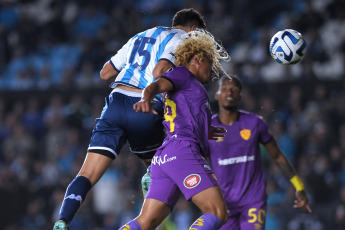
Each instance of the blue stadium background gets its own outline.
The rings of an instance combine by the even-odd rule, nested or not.
[[[231,54],[233,60],[224,66],[229,72],[238,75],[244,84],[242,108],[262,115],[269,125],[281,148],[294,165],[305,184],[313,210],[312,214],[293,209],[294,189],[263,151],[263,161],[267,178],[267,190],[269,195],[266,230],[345,230],[345,93],[344,89],[345,39],[345,0],[232,0],[178,0],[174,1],[164,0],[72,0],[68,1],[48,0],[0,0],[0,216],[0,229],[11,230],[27,230],[50,229],[57,217],[66,186],[76,175],[83,161],[95,119],[100,113],[106,96],[110,91],[108,84],[99,80],[99,72],[105,62],[135,33],[156,25],[170,26],[172,17],[178,9],[193,7],[204,15],[209,29]],[[71,229],[113,229],[133,218],[138,214],[143,199],[141,194],[140,179],[145,171],[144,166],[125,147],[100,182],[93,188],[71,225]],[[308,45],[307,55],[301,63],[293,66],[283,66],[278,64],[269,56],[268,49],[269,40],[274,33],[284,28],[292,28],[302,33]],[[159,229],[186,229],[200,213],[195,207],[181,199],[171,216]],[[217,83],[212,83],[207,86],[212,103],[213,111],[218,111],[213,97]]]

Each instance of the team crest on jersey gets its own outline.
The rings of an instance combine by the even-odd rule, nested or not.
[[[217,137],[217,138],[216,142],[220,142],[224,141],[224,137]]]
[[[251,136],[251,130],[247,129],[244,129],[240,131],[240,133],[241,137],[245,140],[249,140]]]
[[[189,189],[195,188],[196,186],[200,184],[201,180],[201,179],[200,175],[196,174],[192,174],[188,176],[184,179],[184,186]]]

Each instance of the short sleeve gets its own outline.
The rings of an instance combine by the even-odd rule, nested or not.
[[[111,57],[110,62],[112,66],[113,66],[116,71],[120,72],[123,66],[125,65],[128,52],[131,39],[115,54],[115,55]]]
[[[159,59],[160,60],[164,60],[169,61],[174,67],[176,60],[175,51],[177,47],[181,42],[181,36],[186,32],[180,31],[179,31],[175,33],[172,33],[166,37],[172,36],[172,38],[170,39],[163,52]]]
[[[268,125],[266,123],[263,119],[262,117],[258,117],[258,121],[259,133],[260,136],[259,139],[261,143],[265,144],[272,139],[272,136],[270,132],[269,131]]]
[[[187,68],[186,68],[182,66],[178,66],[178,67],[173,68],[168,71],[165,73],[164,73],[162,77],[168,80],[173,84],[174,88],[174,90],[180,90],[186,87],[186,84],[189,82],[186,79],[190,77],[190,73]]]

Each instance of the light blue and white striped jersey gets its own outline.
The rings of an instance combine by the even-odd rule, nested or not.
[[[110,63],[119,73],[115,80],[110,87],[114,87],[118,84],[120,84],[142,89],[156,80],[151,73],[159,60],[166,60],[170,62],[174,65],[176,58],[174,53],[177,46],[180,42],[182,35],[187,33],[184,31],[179,29],[168,27],[154,27],[138,34],[133,37],[110,59]]]

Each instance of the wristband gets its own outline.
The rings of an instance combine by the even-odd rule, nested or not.
[[[290,180],[290,181],[298,192],[301,191],[305,190],[304,189],[304,186],[302,182],[298,176],[297,175],[293,176]]]

